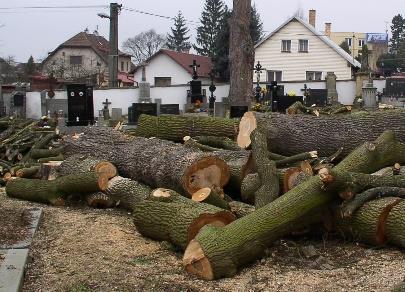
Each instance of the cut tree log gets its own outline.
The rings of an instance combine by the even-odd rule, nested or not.
[[[11,197],[32,201],[47,203],[54,205],[63,205],[67,196],[71,195],[91,193],[104,190],[107,188],[108,182],[108,177],[104,174],[98,174],[94,172],[89,172],[87,173],[75,174],[57,178],[57,179],[51,181],[20,178],[9,180],[6,186],[6,194]]]
[[[190,240],[194,238],[200,229],[207,224],[218,226],[224,226],[235,220],[235,216],[230,212],[208,204],[195,202],[184,197],[181,201],[163,201],[145,200],[134,205],[133,213],[134,223],[138,231],[144,236],[161,241],[169,241],[182,250],[186,247]],[[160,191],[152,194],[152,196],[163,196],[164,200],[171,196],[172,192],[162,192]]]
[[[161,115],[157,117],[142,114],[139,118],[136,130],[127,132],[134,135],[148,138],[152,137],[177,142],[181,142],[184,136],[219,136],[233,138],[237,137],[238,129],[238,120],[220,118],[193,116]]]
[[[395,168],[395,164],[394,167],[387,167],[375,172],[373,175],[392,176],[395,172],[395,175],[405,175],[405,166],[400,166],[399,171]]]
[[[216,148],[219,148],[227,150],[238,151],[242,150],[237,143],[233,140],[227,137],[209,136],[194,136],[196,137],[191,137],[199,143],[202,144]]]
[[[62,161],[64,160],[64,156],[61,152],[59,155],[50,157],[42,158],[38,159],[37,161],[40,163],[47,163],[53,161]]]
[[[396,132],[398,141],[405,141],[405,133],[404,129],[405,119],[405,110],[384,110],[386,111],[367,112],[363,112],[356,114],[325,116],[318,117],[305,115],[299,115],[293,116],[276,113],[268,113],[246,112],[241,121],[239,127],[239,132],[237,141],[239,146],[246,148],[251,145],[250,134],[257,126],[267,135],[270,151],[289,156],[294,155],[301,152],[317,150],[320,156],[328,156],[336,152],[336,149],[343,147],[343,156],[347,155],[358,146],[362,145],[365,141],[372,141],[378,137],[384,130],[391,130]]]
[[[195,149],[191,149],[182,145],[171,142],[158,139],[148,139],[141,137],[132,137],[123,135],[119,132],[109,129],[91,127],[85,129],[84,133],[77,140],[69,136],[65,138],[65,154],[70,155],[77,154],[94,156],[100,159],[106,159],[115,165],[122,176],[133,179],[146,184],[152,187],[165,187],[190,196],[195,192],[202,188],[207,187],[214,189],[221,188],[229,182],[229,168],[225,161],[216,156]]]
[[[336,198],[336,193],[330,191],[326,192],[322,188],[322,183],[319,176],[314,176],[307,181],[299,185],[269,204],[246,216],[241,218],[222,228],[207,226],[201,229],[198,235],[189,243],[183,258],[183,264],[188,272],[206,280],[211,280],[234,275],[240,267],[262,256],[266,247],[275,240],[288,233],[299,223],[304,224],[301,220],[312,212],[325,206]],[[376,146],[372,150],[364,145],[359,147],[335,167],[335,171],[346,171],[359,172],[365,169],[364,173],[371,173],[386,166],[392,165],[396,162],[403,163],[405,159],[405,144],[396,141],[394,134],[388,131],[384,133],[372,144]],[[357,158],[357,164],[353,160]]]
[[[261,185],[254,195],[255,202],[254,204],[256,209],[260,208],[275,200],[279,195],[279,181],[277,173],[276,165],[275,161],[270,160],[267,155],[267,140],[265,135],[257,129],[252,132],[251,136],[252,144],[252,152],[253,160],[257,170],[260,179]]]
[[[83,155],[72,155],[63,161],[58,170],[59,174],[62,176],[77,173],[81,173],[90,171],[94,171],[98,173],[102,172],[107,174],[108,178],[112,178],[116,176],[118,172],[116,167],[111,163],[109,161],[100,159],[95,156],[94,157]]]
[[[153,190],[149,187],[136,181],[127,178],[116,176],[109,181],[107,189],[103,192],[119,207],[125,209],[129,211],[132,211],[135,204],[140,202],[148,197]]]
[[[103,209],[110,208],[113,206],[114,206],[114,202],[109,196],[102,192],[97,192],[95,193],[86,195],[86,199],[88,206],[99,209]]]
[[[23,178],[31,178],[37,175],[40,169],[40,166],[34,166],[32,167],[26,168],[22,168],[16,171],[15,175],[18,177]]]
[[[42,163],[40,166],[40,168],[38,176],[43,180],[55,180],[58,175],[58,170],[62,162],[60,161],[54,161],[52,162]]]
[[[342,217],[346,218],[351,217],[353,213],[354,213],[367,202],[373,200],[377,198],[386,197],[400,197],[405,199],[405,188],[393,187],[389,187],[383,186],[385,187],[378,187],[369,189],[360,194],[356,194],[353,200],[350,201],[341,208]]]
[[[229,204],[231,212],[236,215],[237,218],[241,218],[255,211],[255,207],[251,205],[242,202],[236,201],[230,201]]]
[[[214,191],[209,188],[203,188],[193,194],[191,199],[196,202],[201,202],[215,206],[221,208],[221,209],[230,210],[230,207],[228,203],[219,195]]]
[[[42,158],[53,157],[57,156],[63,152],[63,148],[61,146],[60,148],[46,149],[32,149],[30,153],[31,158],[34,159],[38,159]]]
[[[342,219],[340,216],[340,212],[336,212],[336,226],[337,230],[347,237],[348,236],[356,240],[373,245],[382,245],[387,243],[399,246],[400,247],[405,247],[405,202],[403,199],[395,197],[386,197],[365,203],[359,210],[354,213],[352,217]]]

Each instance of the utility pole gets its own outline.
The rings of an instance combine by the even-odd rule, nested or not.
[[[109,87],[118,87],[118,14],[121,9],[122,5],[118,5],[117,3],[110,3],[110,24],[109,47],[109,64],[108,62],[109,70]]]

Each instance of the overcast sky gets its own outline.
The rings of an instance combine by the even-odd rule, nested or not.
[[[91,32],[98,27],[99,33],[108,39],[109,28],[108,19],[99,18],[96,14],[101,12],[109,13],[109,8],[99,7],[74,9],[68,8],[46,9],[16,9],[16,7],[39,6],[65,6],[104,5],[108,6],[110,1],[98,0],[0,0],[0,56],[14,56],[18,62],[26,62],[31,54],[36,61],[43,58],[51,51],[55,49],[58,45],[87,27]],[[405,0],[340,0],[336,1],[324,0],[283,0],[279,1],[265,0],[253,0],[261,16],[266,34],[272,31],[301,8],[307,17],[308,9],[316,9],[317,13],[316,26],[318,30],[323,30],[325,22],[332,22],[332,31],[369,32],[384,32],[390,25],[393,16],[399,13],[405,16]],[[143,1],[127,0],[117,2],[125,7],[160,15],[174,17],[180,9],[186,19],[193,21],[189,23],[190,32],[194,38],[197,25],[205,0],[149,0]],[[119,41],[120,47],[124,40],[146,30],[153,28],[160,33],[167,33],[173,24],[173,20],[122,10],[119,19]],[[232,0],[224,0],[228,6],[232,8]],[[12,7],[14,9],[3,9]]]

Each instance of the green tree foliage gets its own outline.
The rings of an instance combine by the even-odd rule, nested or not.
[[[343,50],[349,54],[351,54],[351,51],[349,46],[345,40],[344,41],[343,40],[339,46],[343,49]]]
[[[26,79],[27,79],[31,76],[36,72],[36,66],[34,62],[33,56],[31,55],[28,60],[24,67],[24,74]]]
[[[229,25],[229,21],[232,15],[232,11],[225,6],[224,13],[223,17],[220,24],[220,31],[217,37],[215,44],[215,49],[213,57],[214,69],[216,71],[218,78],[222,81],[228,81],[230,76],[229,69],[229,38],[230,34]],[[256,6],[252,6],[251,16],[250,31],[251,36],[254,44],[256,44],[262,39],[263,35],[263,27],[260,15],[255,7]]]
[[[399,48],[401,41],[404,40],[405,36],[405,18],[401,16],[403,15],[397,14],[399,15],[394,16],[392,20],[391,31],[392,35],[391,42],[391,52],[396,53]]]
[[[359,54],[359,61],[361,64],[361,71],[363,71],[364,72],[369,70],[369,56],[370,52],[368,49],[367,45],[363,45],[361,50]]]
[[[191,45],[188,41],[190,37],[191,36],[187,36],[189,30],[186,26],[186,21],[181,12],[180,10],[174,20],[174,27],[171,28],[171,32],[172,33],[167,36],[167,45],[166,43],[167,48],[180,52],[190,48],[192,46]]]
[[[201,25],[197,29],[196,45],[194,47],[198,54],[213,57],[214,53],[216,40],[220,31],[220,28],[225,10],[225,6],[223,0],[206,0],[200,21]]]

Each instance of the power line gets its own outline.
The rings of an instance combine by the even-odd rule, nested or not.
[[[173,17],[162,15],[152,13],[143,11],[136,9],[128,7],[124,7],[121,9],[128,11],[129,11],[146,15],[162,18],[166,19],[175,20],[175,17]],[[199,24],[199,22],[194,21],[185,19],[187,20],[185,21],[194,24]]]
[[[29,6],[9,7],[0,7],[0,10],[9,10],[28,9],[62,9],[60,8],[67,9],[79,9],[98,8],[107,8],[110,6],[104,5],[84,5],[82,6]]]

